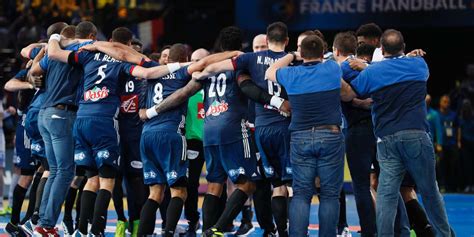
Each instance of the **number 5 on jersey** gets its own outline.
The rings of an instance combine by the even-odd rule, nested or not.
[[[97,75],[101,78],[99,80],[95,82],[96,85],[100,84],[106,77],[106,75],[104,71],[106,67],[107,69],[107,64],[100,66],[98,69]]]

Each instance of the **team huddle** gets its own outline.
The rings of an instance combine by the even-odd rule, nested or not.
[[[345,216],[345,194],[342,188],[345,155],[350,169],[362,236],[410,236],[410,228],[419,236],[453,236],[435,178],[432,140],[426,120],[426,85],[429,74],[421,49],[405,54],[403,35],[395,30],[382,31],[374,23],[361,26],[356,32],[343,32],[336,35],[330,51],[320,31],[306,31],[299,35],[295,52],[284,51],[289,42],[287,25],[280,22],[270,24],[265,35],[257,35],[253,41],[254,52],[242,53],[243,34],[238,27],[225,27],[219,34],[212,54],[202,48],[190,53],[186,45],[177,43],[162,51],[165,61],[155,61],[142,54],[141,44],[126,27],[114,29],[110,41],[96,41],[97,30],[93,23],[85,21],[75,26],[59,22],[48,27],[49,40],[29,45],[20,52],[29,61],[25,68],[6,84],[9,91],[19,91],[19,113],[21,117],[16,134],[17,167],[21,169],[20,180],[15,188],[12,215],[5,231],[14,236],[60,236],[55,227],[64,204],[63,230],[66,236],[104,236],[109,204],[112,199],[118,216],[115,236],[155,236],[156,211],[160,210],[163,236],[194,236],[201,228],[203,236],[222,236],[233,229],[233,220],[242,212],[241,226],[234,234],[242,237],[253,231],[251,204],[253,199],[258,224],[266,236],[307,236],[312,197],[319,197],[319,236],[351,236]],[[202,206],[202,220],[198,211],[199,176],[205,162],[207,189]],[[20,220],[21,207],[29,188],[30,200],[25,216]],[[183,210],[189,224],[187,230],[181,231],[178,225]],[[124,213],[122,184],[127,192],[128,220]],[[415,188],[423,198],[425,209],[417,202]]]

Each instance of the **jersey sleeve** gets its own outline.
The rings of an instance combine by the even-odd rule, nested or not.
[[[292,77],[293,73],[295,67],[285,67],[277,69],[276,74],[276,81],[281,85],[286,88],[289,83],[290,85],[290,81]]]
[[[188,73],[188,66],[183,66],[185,67],[181,67],[178,71],[175,72],[176,74],[177,79],[186,80],[191,80],[192,76],[192,75]]]
[[[150,61],[146,61],[142,60],[142,62],[140,66],[145,67],[143,68],[148,68],[157,66],[161,66],[160,65],[159,63],[152,60]]]
[[[29,59],[34,59],[38,54],[41,50],[43,48],[39,47],[34,47],[36,48],[32,48],[29,53],[28,56]]]
[[[27,70],[25,69],[23,69],[19,71],[14,77],[15,78],[23,81],[26,77],[27,73]]]
[[[44,72],[46,72],[48,67],[49,62],[49,58],[47,54],[45,54],[43,58],[40,60],[39,65]]]
[[[362,97],[367,95],[371,92],[372,88],[371,89],[372,86],[369,80],[369,76],[370,70],[366,69],[365,69],[353,80],[350,83],[350,84],[352,88],[358,96]]]
[[[232,58],[232,63],[235,71],[236,70],[248,69],[251,59],[251,57],[252,59],[254,54],[252,53],[244,53],[233,59]]]
[[[124,61],[121,65],[121,72],[125,74],[126,75],[132,76],[132,73],[134,69],[136,66],[136,65],[125,62]]]

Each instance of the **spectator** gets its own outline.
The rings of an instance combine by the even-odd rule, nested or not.
[[[441,144],[443,144],[442,140],[443,136],[443,129],[440,117],[440,114],[434,109],[430,106],[432,100],[431,95],[427,94],[425,98],[427,110],[427,118],[429,125],[430,129],[430,133],[433,141],[434,141],[436,152],[441,152],[442,148]]]
[[[441,174],[440,177],[441,189],[445,188],[444,189],[449,192],[454,192],[457,190],[458,182],[458,171],[457,173],[458,155],[459,157],[457,146],[456,135],[458,126],[457,121],[457,114],[450,109],[451,102],[448,95],[443,95],[440,100],[439,110],[441,122],[442,123],[443,135],[441,146],[442,146],[442,151],[440,159],[440,169]]]
[[[474,192],[474,177],[473,173],[474,167],[474,120],[472,106],[470,100],[464,100],[461,108],[459,122],[458,134],[458,138],[457,143],[461,153],[461,158],[463,170],[463,174],[465,187],[464,192]]]

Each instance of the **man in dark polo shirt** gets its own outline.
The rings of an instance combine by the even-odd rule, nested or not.
[[[450,230],[443,199],[439,192],[436,182],[434,150],[428,131],[429,127],[426,118],[426,105],[424,100],[426,95],[426,85],[429,75],[428,66],[422,57],[407,57],[403,54],[405,46],[402,34],[395,30],[387,30],[382,36],[381,41],[384,60],[368,67],[349,83],[342,81],[341,94],[343,101],[349,101],[358,96],[361,97],[370,95],[374,102],[372,109],[372,117],[375,135],[377,139],[377,157],[380,167],[380,171],[377,200],[376,218],[378,236],[394,236],[394,222],[399,191],[404,175],[407,171],[413,178],[423,199],[427,213],[439,237],[455,235]]]
[[[318,175],[320,179],[320,198],[319,217],[320,229],[319,236],[336,236],[339,211],[339,194],[343,185],[344,151],[344,138],[340,130],[341,116],[340,90],[342,73],[338,64],[332,60],[322,63],[323,57],[323,41],[318,36],[312,35],[305,38],[301,44],[301,55],[303,59],[303,65],[292,67],[287,67],[296,57],[295,53],[288,54],[277,61],[266,71],[266,78],[271,81],[277,82],[286,89],[292,109],[292,116],[289,128],[291,132],[291,160],[293,172],[293,197],[290,204],[290,236],[307,236],[309,221],[309,214],[312,197],[315,191],[315,179]]]

